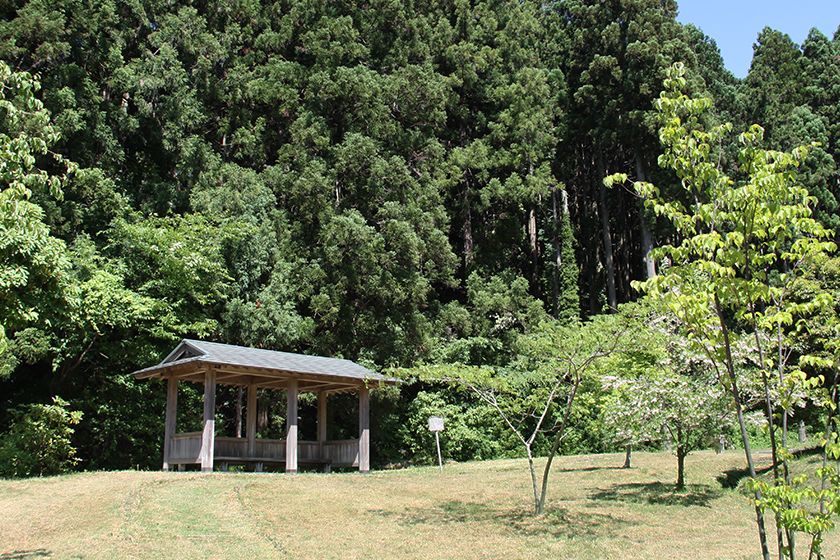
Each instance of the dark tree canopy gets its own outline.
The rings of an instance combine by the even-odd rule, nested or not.
[[[761,122],[770,145],[785,149],[804,142],[819,141],[803,170],[803,179],[820,202],[819,218],[836,227],[840,174],[840,43],[813,31],[801,47],[769,28],[759,35],[751,75],[739,82],[725,69],[715,43],[696,28],[677,23],[675,0],[611,0],[394,2],[224,0],[212,2],[13,0],[0,6],[0,57],[12,70],[36,75],[42,87],[37,93],[57,134],[49,149],[79,166],[63,180],[60,198],[42,187],[31,190],[45,244],[60,267],[60,281],[39,283],[39,302],[57,301],[23,320],[3,310],[1,409],[60,396],[85,413],[76,433],[83,467],[115,467],[156,464],[163,399],[158,387],[136,384],[125,373],[154,362],[179,338],[190,336],[275,349],[342,356],[378,367],[405,366],[454,352],[472,359],[504,362],[512,352],[512,337],[552,317],[572,322],[638,297],[630,283],[653,274],[648,250],[674,232],[651,216],[629,188],[604,188],[603,176],[624,169],[668,189],[677,179],[656,164],[660,151],[652,103],[670,64],[684,61],[691,92],[708,92],[718,103],[714,119]],[[424,387],[403,390],[400,403],[382,404],[384,426],[410,408],[407,404]],[[36,168],[56,178],[66,171],[55,159],[39,153]],[[394,441],[383,459],[399,458],[409,446]],[[1,412],[0,432],[12,418]]]

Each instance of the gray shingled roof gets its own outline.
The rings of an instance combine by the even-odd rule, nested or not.
[[[267,368],[284,372],[319,375],[326,375],[363,380],[395,381],[349,360],[283,352],[210,342],[184,339],[161,363],[135,372],[136,375],[175,365],[192,362],[204,362],[225,365]],[[186,353],[187,357],[179,358],[179,356]]]

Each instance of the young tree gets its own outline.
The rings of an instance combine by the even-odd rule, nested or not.
[[[538,515],[544,513],[553,460],[566,433],[579,389],[588,378],[596,374],[600,360],[622,350],[629,341],[628,335],[638,328],[634,306],[627,306],[619,314],[598,316],[585,323],[563,324],[553,321],[547,322],[531,333],[521,335],[515,344],[516,358],[507,366],[474,366],[455,364],[419,366],[403,372],[429,380],[444,381],[457,388],[466,389],[493,408],[510,431],[520,443],[527,458],[532,486],[534,512]],[[535,462],[541,445],[545,446],[546,462],[540,475]]]
[[[757,478],[745,418],[745,408],[733,355],[733,338],[739,330],[753,338],[758,379],[763,389],[763,406],[774,458],[774,484],[789,485],[788,454],[784,452],[788,415],[798,395],[814,386],[797,363],[790,361],[792,354],[785,332],[795,321],[830,301],[819,291],[803,301],[790,301],[790,285],[803,274],[809,263],[833,249],[828,232],[812,215],[813,198],[797,181],[795,169],[808,153],[803,147],[789,153],[761,149],[763,130],[756,124],[740,135],[738,177],[729,177],[722,167],[718,149],[732,127],[728,124],[706,127],[704,117],[713,104],[709,98],[691,98],[682,93],[686,86],[685,69],[680,63],[672,67],[656,106],[661,115],[660,139],[664,150],[659,165],[673,169],[690,200],[689,205],[665,196],[651,183],[635,182],[634,187],[656,213],[667,218],[679,234],[674,244],[658,248],[655,255],[665,264],[660,275],[637,286],[663,300],[693,341],[712,363],[715,374],[732,397],[750,476]],[[757,527],[763,558],[769,559],[760,486],[753,486]],[[785,526],[785,515],[776,514],[778,549],[794,555],[794,527]],[[782,419],[782,443],[776,440],[778,413]],[[607,178],[608,185],[627,178],[620,175]]]
[[[663,341],[666,348],[655,364],[641,375],[606,378],[607,384],[615,392],[605,412],[605,422],[614,429],[620,439],[631,444],[661,440],[664,436],[671,442],[677,461],[676,488],[685,488],[685,458],[693,451],[707,447],[709,443],[729,431],[731,408],[725,394],[709,375],[710,369],[708,361],[688,347],[689,342],[675,333],[670,333],[668,339]]]
[[[604,362],[605,375],[601,381],[608,394],[602,413],[602,421],[613,442],[624,447],[625,453],[623,468],[632,468],[632,449],[636,446],[661,439],[660,426],[654,426],[645,415],[645,411],[637,409],[633,404],[638,402],[635,392],[645,385],[643,381],[648,378],[665,357],[665,341],[661,328],[655,328],[654,324],[662,321],[662,317],[656,314],[653,307],[648,305],[648,299],[635,303],[647,319],[640,322],[639,328],[634,334],[636,348],[635,352],[623,352],[613,355]]]
[[[605,381],[605,388],[611,392],[606,402],[603,417],[604,426],[611,435],[611,440],[625,449],[625,457],[622,468],[629,469],[632,465],[632,449],[648,442],[657,441],[662,435],[656,433],[654,427],[637,407],[638,405],[635,392],[639,391],[641,379],[608,377]]]

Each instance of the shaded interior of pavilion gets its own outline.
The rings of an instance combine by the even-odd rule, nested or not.
[[[137,379],[160,379],[166,383],[166,408],[163,439],[163,470],[199,468],[204,471],[231,469],[297,471],[307,469],[357,468],[361,473],[370,470],[370,390],[397,382],[347,360],[287,353],[185,339],[160,363],[133,373]],[[178,403],[185,395],[182,388],[186,384],[194,384],[203,396],[201,414],[179,409]]]

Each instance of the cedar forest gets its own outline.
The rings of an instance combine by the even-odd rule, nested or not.
[[[690,343],[694,314],[665,318],[640,296],[673,288],[682,241],[697,233],[685,225],[710,219],[665,200],[687,200],[696,178],[679,165],[679,142],[667,134],[668,101],[678,97],[713,101],[700,108],[673,102],[707,130],[712,154],[700,153],[722,174],[757,173],[757,146],[793,157],[779,172],[807,189],[808,225],[796,227],[823,241],[820,258],[809,262],[793,291],[801,301],[840,291],[840,265],[830,251],[840,220],[840,29],[832,39],[813,29],[801,46],[769,27],[757,37],[750,73],[741,81],[725,69],[716,44],[697,27],[678,23],[675,0],[560,0],[549,2],[480,0],[336,2],[231,0],[212,2],[18,0],[3,4],[0,25],[4,175],[0,237],[0,433],[9,432],[33,402],[73,409],[75,469],[159,468],[164,400],[162,385],[134,381],[129,372],[157,362],[183,337],[346,358],[409,379],[399,388],[373,392],[374,462],[379,465],[429,463],[435,451],[423,424],[432,412],[450,419],[442,442],[446,457],[458,460],[658,447],[667,420],[629,419],[640,395],[685,393],[699,373],[664,390],[642,373],[652,361],[695,372],[717,367],[718,353],[703,354]],[[618,356],[605,351],[604,377],[576,376],[574,406],[549,408],[545,427],[525,413],[521,424],[535,437],[519,437],[505,422],[511,412],[475,385],[491,365],[499,371],[537,371],[534,347],[571,338],[611,316],[658,326],[658,331]],[[771,317],[772,297],[755,297],[742,315],[725,308],[726,324],[761,330],[758,315],[785,331],[783,344],[754,339],[802,364],[802,390],[830,390],[832,321],[820,320],[826,331]],[[785,421],[824,430],[822,409],[806,399],[794,406],[779,398]],[[241,431],[241,392],[221,387],[217,402],[226,433]],[[259,433],[278,435],[283,425],[281,395],[260,395]],[[201,387],[185,395],[185,421],[200,419]],[[827,297],[792,314],[834,316],[833,299]],[[727,372],[750,350],[747,336],[722,363]],[[302,401],[302,431],[314,431],[314,404]],[[705,434],[741,446],[733,415],[724,434]],[[735,404],[746,413],[762,413],[761,399]],[[353,398],[330,413],[353,419]],[[704,411],[727,409],[716,396],[699,407]],[[753,442],[769,436],[749,424]],[[456,369],[467,382],[451,386]],[[703,438],[683,450],[711,445]],[[778,213],[767,220],[803,217]],[[781,259],[768,266],[788,272]]]

